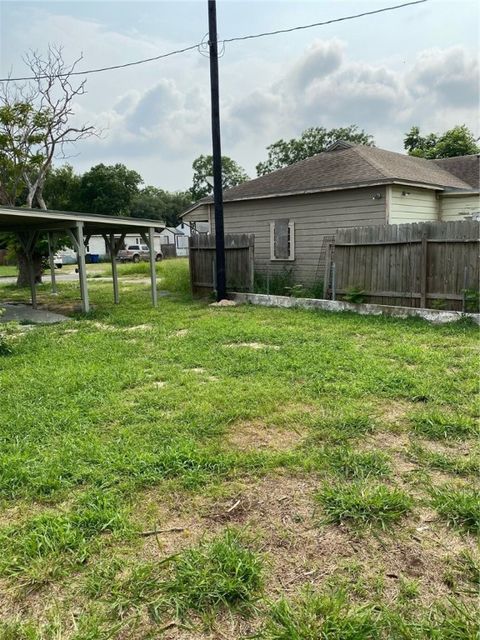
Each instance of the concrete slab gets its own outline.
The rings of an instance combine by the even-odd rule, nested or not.
[[[480,314],[441,310],[373,304],[355,304],[342,301],[335,301],[319,299],[300,298],[260,294],[244,293],[232,293],[230,297],[237,303],[247,303],[264,306],[277,307],[313,309],[336,312],[348,311],[362,315],[383,315],[401,318],[418,317],[435,324],[441,324],[458,321],[462,318],[470,318],[475,324],[480,324]]]
[[[0,323],[12,322],[13,321],[25,324],[54,324],[69,320],[67,316],[41,309],[33,309],[30,305],[5,303],[6,304],[0,304],[0,310],[5,311],[0,316]]]

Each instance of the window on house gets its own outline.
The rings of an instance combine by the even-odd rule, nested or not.
[[[294,248],[295,243],[294,222],[288,219],[278,219],[270,223],[270,244],[271,260],[294,260],[295,254]]]

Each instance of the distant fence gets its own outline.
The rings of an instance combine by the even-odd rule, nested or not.
[[[225,234],[226,285],[228,290],[243,291],[249,291],[253,290],[254,266],[254,234]],[[189,239],[189,253],[190,275],[193,294],[205,294],[216,289],[215,274],[215,235],[209,234],[194,234]]]
[[[177,257],[176,247],[175,244],[161,244],[161,251],[164,259],[173,258]]]
[[[472,310],[468,307],[478,305],[479,277],[480,221],[462,221],[458,222],[433,222],[363,227],[337,230],[335,238],[327,247],[325,275],[325,298],[356,298],[354,301],[400,306]]]

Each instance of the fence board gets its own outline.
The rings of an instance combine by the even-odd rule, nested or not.
[[[227,290],[244,291],[253,291],[254,266],[254,234],[225,234],[225,265]],[[192,294],[207,294],[215,289],[215,234],[194,234],[189,239],[189,259]]]
[[[337,294],[343,296],[356,286],[365,291],[365,302],[418,307],[422,306],[461,310],[465,289],[478,291],[480,275],[479,261],[480,235],[480,222],[471,220],[458,222],[433,222],[361,227],[346,229],[338,229],[330,250],[327,255],[325,273],[329,273],[330,263],[335,265]]]

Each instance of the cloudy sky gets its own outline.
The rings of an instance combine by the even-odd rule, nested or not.
[[[479,136],[478,110],[479,102],[479,3],[475,0],[430,0],[423,4],[356,20],[272,37],[228,44],[220,61],[221,103],[223,153],[236,159],[253,178],[257,162],[266,158],[265,146],[277,139],[297,136],[308,126],[337,127],[355,123],[374,135],[377,146],[401,152],[404,132],[417,123],[425,132],[441,131],[464,122]],[[208,59],[196,51],[128,69],[89,76],[86,94],[76,104],[76,117],[104,129],[103,137],[80,143],[70,161],[79,172],[97,163],[122,162],[140,172],[147,183],[173,190],[191,186],[191,163],[200,153],[210,153],[209,88]],[[63,45],[66,59],[71,60],[84,53],[80,69],[112,65],[152,56],[201,41],[207,33],[207,0],[166,2],[72,1],[52,2],[0,1],[0,75],[26,73],[23,54],[31,48],[43,52],[49,43]],[[218,0],[218,37],[225,38],[315,22],[396,4],[395,0],[318,0],[304,1]]]

